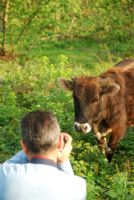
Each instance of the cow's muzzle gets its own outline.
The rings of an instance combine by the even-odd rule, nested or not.
[[[76,122],[75,121],[74,126],[76,131],[81,131],[79,132],[87,133],[91,131],[91,128],[89,124],[87,123],[83,123],[83,124]]]

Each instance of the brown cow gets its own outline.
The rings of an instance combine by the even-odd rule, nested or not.
[[[134,59],[130,58],[129,58],[127,59],[126,59],[122,61],[121,61],[113,66],[117,67],[126,67],[127,66],[128,67],[134,65]]]
[[[98,142],[98,145],[101,151],[105,153],[108,160],[110,163],[116,147],[119,142],[124,136],[126,132],[128,126],[134,125],[134,63],[130,65],[130,63],[124,67],[125,59],[122,63],[123,67],[120,66],[111,68],[98,76],[90,77],[92,76],[82,76],[76,77],[71,80],[66,80],[62,78],[58,79],[59,84],[65,89],[71,90],[73,92],[73,96],[75,113],[75,129],[84,133],[88,133],[92,129]],[[107,144],[106,140],[107,135],[109,135],[109,140]]]

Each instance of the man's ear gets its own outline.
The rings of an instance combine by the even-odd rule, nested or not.
[[[57,83],[59,87],[64,89],[65,90],[71,90],[71,92],[74,88],[74,80],[73,79],[71,80],[67,80],[63,78],[58,78],[57,81]]]
[[[62,151],[63,147],[64,147],[64,143],[62,134],[60,134],[58,138],[58,142],[57,146],[60,151]]]
[[[25,143],[21,140],[20,139],[20,143],[23,150],[26,155],[28,155],[28,151],[29,152],[27,147]]]
[[[115,96],[113,95],[117,94],[120,89],[120,85],[118,84],[114,81],[109,78],[104,78],[106,79],[100,78],[99,79],[99,83],[101,87],[101,95],[106,95],[104,94],[111,96]]]

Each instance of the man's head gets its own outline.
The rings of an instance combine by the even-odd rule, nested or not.
[[[48,152],[52,150],[57,146],[60,133],[60,128],[57,120],[55,116],[49,112],[38,110],[39,111],[34,111],[29,113],[24,116],[21,122],[21,130],[22,142],[27,148],[31,153],[36,154],[43,154]]]

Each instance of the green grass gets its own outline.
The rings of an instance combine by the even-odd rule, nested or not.
[[[5,62],[0,61],[0,77],[3,81],[3,85],[0,88],[0,163],[7,159],[20,149],[19,141],[20,137],[20,133],[19,122],[24,113],[37,109],[42,109],[51,110],[58,118],[62,131],[65,131],[71,134],[73,138],[73,151],[71,157],[71,161],[76,174],[84,177],[87,181],[87,200],[134,200],[134,154],[134,130],[130,128],[127,135],[119,144],[111,164],[108,163],[103,155],[99,151],[94,137],[92,133],[85,135],[75,132],[73,128],[74,112],[73,103],[71,94],[63,91],[57,87],[56,82],[57,78],[60,76],[68,78],[82,74],[96,75],[110,67],[113,64],[125,57],[125,54],[129,54],[129,58],[134,56],[132,51],[133,43],[122,44],[118,42],[111,42],[110,45],[89,40],[82,40],[68,41],[60,41],[42,42],[42,45],[38,48],[23,52],[15,61]]]
[[[75,66],[81,65],[91,70],[98,65],[103,68],[103,65],[111,66],[121,59],[134,56],[134,47],[133,49],[134,43],[132,39],[132,41],[122,42],[117,41],[107,42],[97,42],[93,40],[89,39],[74,39],[76,40],[56,41],[42,42],[39,49],[37,46],[37,49],[35,48],[30,51],[26,52],[25,50],[24,55],[25,53],[28,57],[33,59],[38,57],[39,58],[43,56],[47,56],[54,63],[59,55],[64,55],[68,57],[70,63]]]

